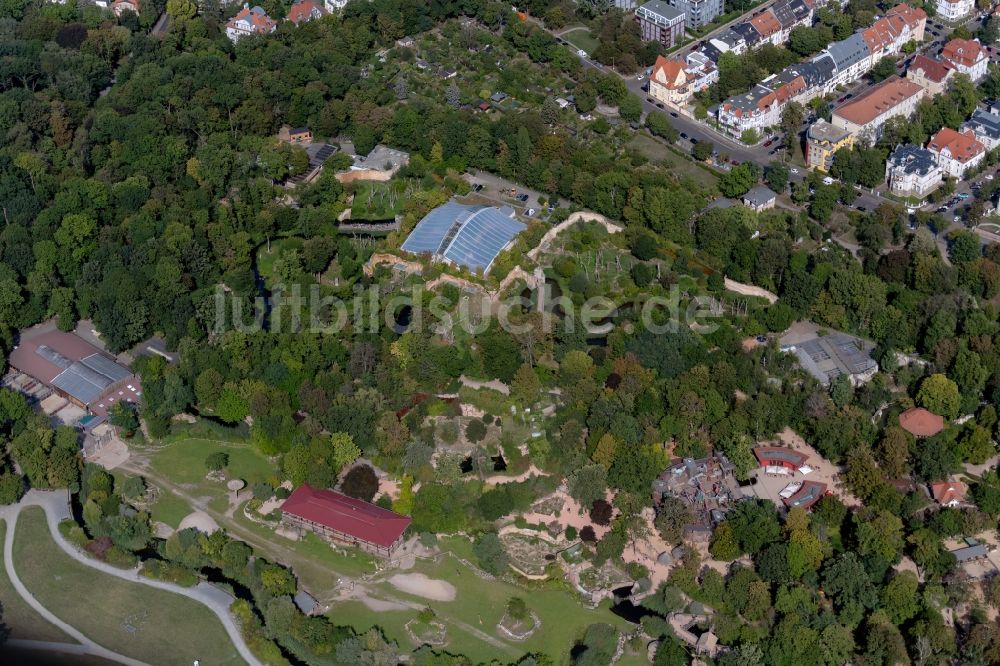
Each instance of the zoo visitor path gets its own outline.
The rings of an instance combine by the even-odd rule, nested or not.
[[[13,561],[13,548],[16,522],[23,508],[37,506],[43,509],[52,539],[69,557],[86,566],[123,580],[181,595],[207,606],[220,620],[234,646],[245,661],[253,666],[263,665],[250,651],[229,611],[233,599],[223,591],[203,582],[192,588],[184,588],[173,584],[140,577],[138,569],[123,570],[90,558],[81,553],[63,537],[58,528],[60,522],[70,518],[68,491],[46,491],[30,490],[18,504],[0,508],[0,519],[6,520],[7,526],[4,543],[4,564],[7,574],[16,590],[32,608],[47,620],[80,643],[86,653],[129,666],[148,666],[146,663],[114,652],[98,644],[70,625],[62,621],[37,600],[24,585],[16,573]],[[17,646],[43,648],[47,646],[65,652],[80,652],[82,648],[68,644],[45,643],[19,641]]]

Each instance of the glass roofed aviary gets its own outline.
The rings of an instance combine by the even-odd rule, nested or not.
[[[488,272],[496,258],[526,226],[513,218],[514,211],[509,208],[500,208],[449,202],[429,212],[416,226],[402,246],[403,250],[417,254],[430,253],[434,258],[474,271]]]

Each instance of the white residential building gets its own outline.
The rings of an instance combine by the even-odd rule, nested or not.
[[[226,36],[235,43],[242,37],[250,35],[265,35],[274,32],[277,26],[277,22],[270,18],[262,7],[256,6],[252,8],[245,4],[240,12],[226,23]]]
[[[975,5],[975,0],[936,0],[936,15],[945,22],[954,22],[968,16],[973,12]]]
[[[986,76],[989,59],[989,53],[977,40],[951,39],[942,49],[941,58],[951,64],[957,72],[968,75],[974,83]]]
[[[886,166],[886,180],[890,190],[894,194],[901,196],[911,196],[922,198],[935,189],[942,181],[943,172],[936,159],[934,153],[922,147],[907,144],[898,146],[888,158]]]
[[[927,149],[935,155],[937,163],[945,174],[957,179],[962,179],[967,171],[976,167],[982,162],[986,154],[985,146],[977,140],[973,131],[968,129],[961,132],[948,128],[942,128],[928,141]]]

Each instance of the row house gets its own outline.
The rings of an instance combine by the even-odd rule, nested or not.
[[[678,9],[661,0],[651,0],[634,11],[639,26],[642,39],[648,42],[658,42],[665,48],[671,48],[683,38],[685,19],[684,13]]]
[[[831,115],[831,123],[853,135],[856,140],[862,139],[874,142],[880,137],[884,124],[893,117],[909,117],[915,112],[920,101],[926,94],[926,89],[910,80],[894,76],[874,86],[863,95],[834,109]]]
[[[275,32],[278,23],[269,16],[261,6],[250,7],[245,4],[241,10],[226,23],[226,36],[235,43],[243,37],[250,35],[265,35]]]
[[[809,63],[793,66],[778,74],[779,78],[791,71],[805,67],[808,72],[806,90],[787,97],[802,102],[823,94],[831,93],[840,85],[855,81],[869,71],[881,58],[899,51],[910,40],[922,40],[927,17],[924,11],[900,3],[868,29],[859,32],[844,40],[832,44]],[[717,113],[719,122],[737,135],[749,127],[767,127],[760,124],[775,115],[779,116],[784,103],[780,101],[782,96],[776,95],[773,101],[779,103],[776,110],[769,104],[762,105],[767,95],[751,92],[750,94],[730,99],[719,106]],[[771,86],[763,85],[764,89],[776,92]]]
[[[963,124],[960,129],[962,131],[972,131],[978,141],[983,144],[987,151],[991,151],[1000,146],[1000,116],[991,110],[997,107],[993,106],[990,111],[976,110],[968,121]]]
[[[648,92],[650,96],[665,103],[677,106],[684,104],[695,93],[706,89],[718,79],[718,70],[714,63],[699,53],[695,52],[688,55],[687,59],[657,57],[650,76]]]
[[[933,152],[923,147],[907,144],[898,146],[889,157],[886,164],[886,181],[890,191],[899,196],[923,198],[939,186],[942,181],[943,173]]]
[[[949,62],[930,58],[921,54],[915,56],[907,69],[906,78],[926,89],[930,96],[935,96],[944,93],[949,83],[956,71]]]
[[[971,129],[966,129],[961,132],[945,127],[938,131],[928,142],[927,149],[935,155],[937,163],[945,174],[957,179],[961,179],[968,170],[976,168],[985,158],[986,150],[983,144],[979,142]]]
[[[810,89],[806,79],[811,80],[813,73],[808,69],[809,62],[796,69],[788,69],[767,79],[754,87],[749,93],[729,100],[719,107],[718,116],[720,123],[737,136],[749,129],[759,130],[777,125],[780,120],[781,111],[790,101],[808,102]],[[806,70],[805,76],[799,69]]]
[[[705,54],[717,61],[719,55],[724,52],[731,52],[737,54],[756,49],[765,44],[781,45],[788,41],[791,30],[798,26],[812,26],[814,11],[814,0],[781,0],[748,20],[734,25],[710,41],[703,50]]]
[[[953,39],[946,43],[942,50],[941,55],[942,60],[947,61],[958,73],[967,74],[974,83],[986,76],[989,59],[989,53],[977,40]]]

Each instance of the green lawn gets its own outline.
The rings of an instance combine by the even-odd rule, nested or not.
[[[169,492],[161,491],[157,500],[151,507],[151,512],[152,520],[162,522],[176,529],[179,525],[183,518],[192,512],[192,507],[184,500]]]
[[[14,588],[6,574],[2,550],[0,550],[0,604],[2,604],[2,621],[11,631],[10,638],[14,639],[35,640],[58,642],[77,643],[73,639],[51,624],[27,604]],[[5,537],[6,524],[0,520],[0,545]]]
[[[456,588],[457,596],[453,602],[436,602],[405,594],[385,583],[377,585],[387,595],[430,606],[448,629],[447,651],[465,654],[475,662],[488,662],[494,658],[506,661],[528,652],[548,653],[556,663],[563,663],[573,644],[591,623],[605,622],[624,630],[631,630],[632,625],[611,613],[607,603],[594,610],[585,608],[577,595],[562,589],[528,589],[501,581],[483,581],[451,556],[445,556],[435,561],[418,561],[411,572],[423,573],[432,578],[446,580]],[[336,622],[350,624],[361,631],[375,625],[382,626],[388,636],[405,646],[413,645],[402,626],[414,616],[414,610],[373,612],[361,603],[352,601],[334,606],[328,616]],[[532,637],[522,642],[503,640],[497,632],[495,626],[503,614],[508,598],[519,595],[541,619],[542,626]],[[442,548],[455,551],[466,557],[472,552],[468,540],[455,537],[441,540]],[[497,639],[509,647],[503,653],[457,623],[464,623]]]
[[[196,487],[199,495],[224,496],[227,492],[224,484],[207,480],[204,476],[208,473],[204,463],[207,456],[216,452],[223,452],[229,455],[227,477],[243,479],[247,483],[247,487],[252,487],[254,483],[268,480],[277,473],[273,464],[249,444],[241,443],[227,443],[195,438],[177,440],[157,450],[152,456],[151,462],[153,470],[180,485]]]
[[[563,39],[577,48],[585,51],[588,55],[594,52],[599,45],[599,41],[593,37],[588,29],[584,28],[568,31],[562,35]]]
[[[154,664],[189,665],[197,659],[206,664],[238,664],[243,663],[216,616],[206,606],[179,595],[122,580],[96,571],[70,558],[52,541],[42,509],[30,508],[22,512],[17,524],[14,546],[14,560],[19,576],[39,601],[62,619],[108,649]]]

